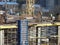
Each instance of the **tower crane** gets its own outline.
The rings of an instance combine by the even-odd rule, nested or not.
[[[34,12],[34,8],[33,5],[35,4],[35,0],[26,0],[26,13],[27,17],[33,16]]]

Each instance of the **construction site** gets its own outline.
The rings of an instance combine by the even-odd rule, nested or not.
[[[35,5],[35,0],[26,0],[26,4],[23,4],[21,10],[22,14],[21,15],[15,14],[17,15],[13,15],[7,14],[7,10],[3,11],[0,11],[0,45],[60,45],[60,15],[58,12],[57,15],[58,16],[54,16],[51,12],[46,12],[42,11],[42,9],[39,5]],[[8,7],[6,3],[5,7],[6,5],[6,9]]]

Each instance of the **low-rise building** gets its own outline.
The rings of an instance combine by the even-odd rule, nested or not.
[[[16,0],[1,0],[0,3],[0,5],[6,9],[8,13],[13,13],[13,12],[17,11],[18,7],[18,2],[17,4]]]

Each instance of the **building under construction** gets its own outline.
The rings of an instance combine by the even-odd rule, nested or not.
[[[1,23],[0,28],[0,45],[60,45],[60,22],[56,22],[54,17],[54,19],[53,20],[53,15],[51,16],[44,16],[46,17],[43,16],[41,11],[37,12],[36,16],[34,12],[35,11],[35,7],[33,5],[35,4],[35,0],[26,0],[26,10],[24,10],[22,12],[24,13],[24,11],[26,12],[25,13],[25,14],[20,15],[22,16],[13,16],[12,15],[10,16],[9,14],[7,19],[6,17],[7,15],[4,14],[4,15],[5,16],[1,15],[0,16],[2,20],[0,22]],[[11,16],[13,19],[10,23]],[[7,20],[8,20],[8,23],[4,22]],[[59,15],[58,18],[59,20]]]
[[[17,45],[17,29],[5,29],[4,32],[4,45]]]
[[[14,25],[13,24],[13,28],[12,25],[4,25],[0,26],[1,27],[0,30],[1,28],[0,33],[0,37],[1,35],[0,40],[0,44],[3,45],[21,45],[19,44],[26,45],[59,45],[60,39],[59,35],[60,35],[59,31],[60,29],[60,23],[56,22],[58,23],[53,24],[49,23],[45,24],[47,23],[43,24],[45,23],[40,24],[42,23],[38,24],[30,25],[29,23],[28,30],[27,29],[25,25],[24,24],[24,29],[22,25],[22,28],[19,28],[19,24],[18,26]],[[19,21],[19,23],[20,23],[20,22]],[[8,26],[8,27],[7,28],[7,26]]]

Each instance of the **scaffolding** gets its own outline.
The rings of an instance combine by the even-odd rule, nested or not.
[[[44,45],[50,45],[48,44],[53,45],[58,45],[60,41],[59,42],[60,38],[59,36],[60,34],[59,30],[60,32],[60,22],[56,22],[53,24],[49,23],[45,24],[44,23],[40,24],[35,24],[29,25],[28,23],[29,27],[28,32],[26,33],[30,34],[28,36],[29,45],[41,45],[39,44]],[[5,25],[1,25],[0,27],[1,31],[0,29],[1,35],[0,33],[1,37],[1,40],[0,41],[2,41],[1,45],[3,44],[6,45],[17,45],[18,41],[17,40],[17,34],[16,36],[17,32],[17,27],[18,29],[17,25],[12,25],[8,24],[10,25],[7,24]],[[12,28],[11,29],[11,27],[12,27]],[[54,30],[53,31],[53,29],[54,29]],[[4,36],[3,37],[3,35],[4,35]],[[20,42],[19,41],[19,43],[20,43]]]
[[[5,29],[4,32],[4,45],[17,45],[17,29]]]
[[[32,26],[29,31],[29,40],[30,38],[29,43],[31,45],[58,45],[58,36],[57,38],[58,32],[58,27],[56,26],[44,26],[40,27],[42,26],[38,27],[34,27]]]

